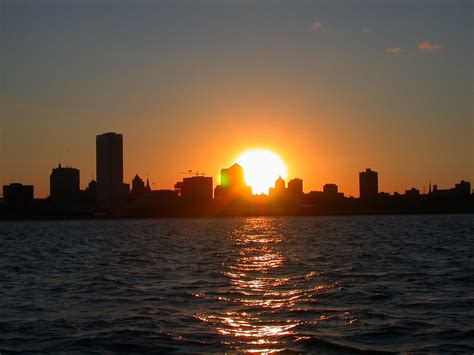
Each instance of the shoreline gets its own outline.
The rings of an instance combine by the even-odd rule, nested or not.
[[[0,221],[27,221],[42,220],[46,221],[51,220],[111,220],[130,219],[134,220],[147,219],[213,219],[236,218],[261,217],[341,217],[358,216],[362,217],[373,216],[391,216],[445,215],[469,215],[474,214],[474,211],[422,211],[418,212],[412,211],[402,211],[398,212],[390,211],[378,211],[380,212],[354,213],[323,213],[301,214],[291,214],[287,213],[277,214],[205,214],[195,215],[191,214],[149,215],[103,215],[99,216],[95,215],[70,215],[64,216],[58,215],[40,216],[36,215],[28,216],[0,216]]]

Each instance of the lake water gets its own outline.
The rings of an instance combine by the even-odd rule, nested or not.
[[[0,351],[173,351],[177,352],[274,351],[285,350],[324,353],[348,353],[368,350],[398,352],[415,351],[470,353],[474,352],[474,215],[424,215],[420,216],[384,216],[179,219],[49,221],[0,221]]]

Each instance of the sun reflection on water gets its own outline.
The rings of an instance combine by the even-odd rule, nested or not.
[[[295,331],[303,322],[300,317],[291,315],[304,309],[304,304],[315,302],[314,297],[332,286],[314,285],[318,273],[310,270],[305,274],[294,275],[291,271],[289,255],[285,255],[285,237],[279,233],[276,219],[266,218],[250,218],[242,220],[243,225],[232,233],[233,250],[224,255],[222,275],[228,280],[228,287],[215,293],[214,299],[222,304],[221,312],[216,311],[209,314],[194,314],[195,318],[210,325],[222,338],[223,343],[238,351],[265,353],[277,352],[287,349],[288,336],[298,341],[302,336]]]

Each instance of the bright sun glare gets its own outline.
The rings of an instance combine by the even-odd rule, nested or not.
[[[268,194],[269,188],[274,186],[275,181],[280,175],[283,179],[287,179],[287,169],[284,163],[280,157],[272,151],[259,149],[245,151],[235,160],[244,170],[244,175],[246,184],[252,187],[253,194],[259,194],[263,193]]]

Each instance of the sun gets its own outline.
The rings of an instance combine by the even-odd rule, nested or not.
[[[270,186],[271,188],[280,175],[282,179],[287,179],[287,169],[282,159],[275,153],[269,150],[259,149],[245,151],[235,160],[244,170],[244,176],[246,184],[252,187],[253,194],[268,194]]]

